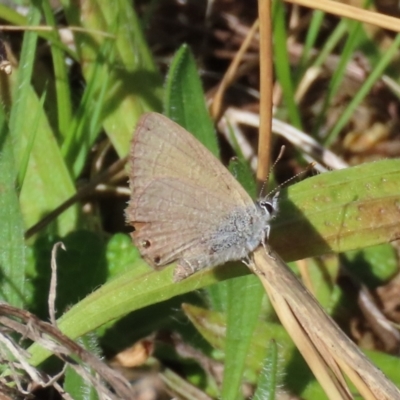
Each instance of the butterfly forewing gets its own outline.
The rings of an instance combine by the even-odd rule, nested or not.
[[[130,155],[131,170],[130,175],[131,198],[127,211],[127,220],[134,226],[133,239],[145,259],[153,266],[163,266],[192,253],[189,249],[195,246],[202,251],[207,245],[204,241],[209,231],[224,213],[228,214],[237,206],[252,206],[253,202],[249,196],[224,166],[202,145],[188,132],[168,118],[156,113],[147,113],[140,119],[133,140]]]

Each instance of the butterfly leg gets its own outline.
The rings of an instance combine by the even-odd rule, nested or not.
[[[252,273],[257,274],[258,270],[258,269],[252,258],[249,255],[244,258],[241,259],[241,260],[249,269]]]
[[[251,256],[246,256],[246,257],[241,259],[242,262],[248,267],[251,272],[255,273],[256,269],[257,269],[255,264],[254,261],[249,257]]]
[[[272,254],[271,248],[270,247],[268,243],[269,236],[270,232],[270,227],[271,226],[267,225],[264,232],[263,231],[263,236],[261,241],[262,245],[263,246],[266,253],[267,253],[270,258],[275,259],[275,258]]]
[[[248,268],[252,268],[251,267],[253,263],[249,256],[247,254],[247,256],[241,259],[242,263],[244,263]]]

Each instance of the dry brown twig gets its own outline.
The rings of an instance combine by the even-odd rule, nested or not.
[[[53,377],[44,374],[29,364],[29,353],[15,341],[15,333],[20,334],[22,339],[29,339],[37,343],[54,354],[73,369],[96,389],[100,398],[114,400],[121,399],[130,399],[132,395],[130,384],[119,372],[112,369],[95,356],[67,337],[56,327],[55,308],[57,277],[56,251],[60,247],[64,248],[60,241],[53,246],[51,265],[52,269],[49,297],[49,310],[51,323],[45,322],[29,312],[4,303],[0,303],[0,356],[10,369],[10,376],[22,395],[28,395],[30,391],[24,389],[29,381],[36,385],[43,387],[53,386],[65,400],[72,400],[69,394],[65,392],[57,382],[60,377],[64,374],[64,370],[59,374]],[[0,384],[7,386],[7,377],[1,377]],[[96,372],[98,376],[94,376],[87,370],[86,365]],[[104,382],[115,390],[116,395],[108,388]]]
[[[75,370],[83,377],[91,383],[96,390],[104,396],[103,398],[114,399],[122,398],[129,399],[131,395],[130,386],[128,382],[118,372],[111,369],[98,358],[84,349],[66,336],[56,328],[49,323],[42,321],[37,317],[27,311],[16,308],[4,303],[0,304],[0,336],[2,340],[18,362],[9,360],[19,371],[23,371],[29,375],[32,381],[41,386],[45,386],[53,383],[49,377],[43,378],[41,373],[33,367],[29,365],[27,352],[17,344],[10,338],[9,334],[3,332],[7,329],[18,333],[24,337],[38,343],[45,348],[49,350]],[[104,384],[100,379],[91,375],[79,362],[90,366],[108,384],[115,390],[117,396],[112,393]],[[80,362],[73,361],[77,359]]]
[[[229,67],[225,73],[218,87],[217,91],[214,96],[212,104],[210,108],[210,112],[214,120],[219,120],[222,110],[223,101],[223,97],[227,89],[232,83],[234,80],[241,61],[258,29],[259,25],[258,20],[256,20],[251,28],[248,32],[246,37],[237,53],[235,55]]]
[[[274,118],[272,121],[272,131],[281,136],[291,143],[301,151],[303,155],[308,154],[312,160],[320,163],[330,169],[341,169],[349,166],[330,150],[321,145],[314,139],[310,136],[289,124]],[[254,127],[258,127],[260,123],[260,118],[258,114],[248,111],[232,108],[228,108],[219,123],[219,128],[224,134],[228,142],[232,143],[231,137],[231,131],[233,132],[236,141],[241,149],[242,153],[247,160],[250,160],[252,168],[257,164],[257,158],[254,154],[253,148],[247,140],[244,134],[241,134],[237,128],[238,124]]]
[[[330,399],[352,399],[353,397],[344,379],[345,374],[358,390],[364,399],[384,399],[391,400],[400,399],[400,391],[361,351],[356,344],[349,339],[326,313],[315,299],[299,281],[278,255],[272,252],[268,255],[262,247],[253,252],[253,272],[259,277],[281,321]]]
[[[392,30],[395,32],[400,32],[399,18],[389,16],[384,14],[364,9],[332,0],[284,0],[289,3],[292,3],[311,8],[311,9],[320,10],[342,17],[349,18],[361,22],[373,25],[386,29]]]

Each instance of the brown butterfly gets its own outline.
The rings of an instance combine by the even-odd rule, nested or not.
[[[268,238],[270,227],[269,223],[278,211],[277,200],[278,192],[272,198],[266,197],[254,202],[243,188],[217,158],[187,131],[171,120],[159,113],[147,113],[142,116],[136,128],[130,151],[130,181],[131,197],[126,213],[127,222],[135,227],[132,237],[142,256],[152,267],[159,268],[176,261],[177,266],[174,272],[174,280],[179,281],[204,268],[215,266],[233,260],[246,260],[249,254]]]

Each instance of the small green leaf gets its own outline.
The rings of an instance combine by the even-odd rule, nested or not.
[[[88,381],[83,378],[79,373],[69,366],[68,365],[65,375],[64,385],[63,387],[65,391],[71,395],[74,400],[96,400],[99,398],[96,390],[92,384]],[[100,356],[101,353],[98,345],[98,341],[96,336],[92,333],[80,338],[77,341],[79,345],[91,353]],[[96,371],[92,370],[88,371],[88,365],[83,365],[86,371],[95,376]]]
[[[257,383],[257,387],[253,397],[254,400],[273,400],[277,397],[278,379],[278,347],[275,341],[271,340],[268,347],[263,369],[262,369]]]
[[[219,150],[214,128],[208,111],[206,107],[202,85],[198,75],[197,68],[194,58],[187,45],[183,45],[177,52],[171,64],[166,81],[164,108],[165,115],[181,125],[190,132],[212,152],[217,157],[219,157]]]

